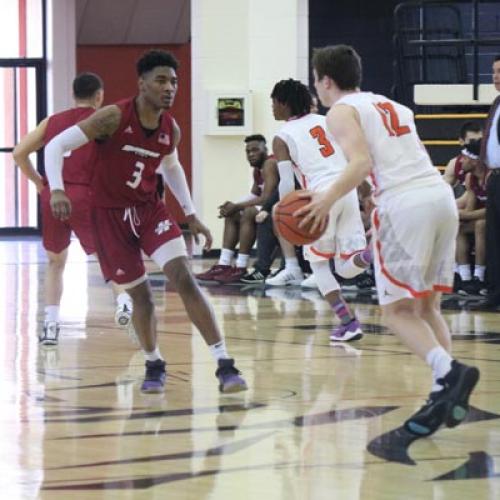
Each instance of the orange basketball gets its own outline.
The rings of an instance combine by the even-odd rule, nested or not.
[[[318,229],[311,233],[310,228],[312,225],[312,221],[302,228],[297,227],[303,217],[294,217],[293,213],[309,203],[310,198],[298,198],[303,191],[293,191],[287,195],[275,205],[273,212],[273,221],[277,232],[284,238],[291,243],[298,246],[312,243],[321,237],[324,232]]]

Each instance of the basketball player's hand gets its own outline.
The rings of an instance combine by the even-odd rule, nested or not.
[[[225,217],[226,207],[232,203],[228,201],[226,201],[226,202],[219,206],[218,205],[219,213],[218,218],[223,218]]]
[[[269,215],[269,212],[265,211],[266,210],[262,210],[256,214],[255,218],[255,222],[260,224],[261,223],[265,221]]]
[[[229,217],[241,209],[238,206],[238,205],[228,201],[223,204],[223,205],[219,206],[219,218]]]
[[[52,213],[55,218],[62,221],[69,219],[72,209],[71,203],[69,199],[63,190],[52,190],[51,195],[50,204]]]
[[[206,250],[210,250],[213,240],[210,230],[193,214],[187,217],[188,226],[194,238],[196,244],[200,243],[199,235],[201,234],[205,238],[204,249]]]
[[[313,222],[309,230],[314,233],[318,228],[321,232],[325,229],[328,222],[328,218],[331,205],[326,198],[324,193],[318,192],[305,191],[298,196],[301,198],[311,199],[308,204],[294,212],[294,217],[302,217],[302,219],[298,226],[301,228],[307,225],[311,220]]]

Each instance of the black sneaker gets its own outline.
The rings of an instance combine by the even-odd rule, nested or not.
[[[451,369],[445,377],[436,381],[444,386],[444,392],[441,397],[449,403],[448,412],[445,423],[447,427],[454,427],[460,424],[465,418],[469,409],[468,401],[471,393],[479,380],[480,374],[479,370],[475,367],[469,366],[453,360]]]
[[[480,278],[476,276],[474,276],[472,280],[473,288],[476,295],[486,296],[488,292],[487,293],[487,288],[485,282],[480,280]]]
[[[257,269],[256,268],[253,272],[245,274],[240,280],[241,282],[249,284],[257,284],[264,283],[269,273],[270,272],[264,273]]]
[[[471,296],[478,295],[473,279],[469,280],[462,280],[459,287],[458,288],[457,293],[460,295],[466,296],[473,295]]]
[[[146,371],[145,378],[142,384],[141,388],[141,392],[146,393],[160,393],[164,391],[164,389],[166,378],[166,364],[164,360],[159,359],[154,361],[146,361],[145,365],[146,367]]]
[[[375,282],[374,277],[370,274],[366,272],[365,272],[355,277],[356,287],[360,290],[374,290],[375,288]]]
[[[468,403],[469,397],[476,384],[479,379],[479,371],[477,368],[468,366],[453,360],[450,372],[444,377],[436,381],[444,387],[441,391],[432,392],[429,397],[425,405],[420,408],[412,417],[405,422],[404,426],[406,430],[415,435],[422,437],[431,436],[443,423],[448,427],[454,427],[460,424],[465,418],[468,412],[469,407]]]
[[[227,359],[218,359],[218,368],[215,373],[215,374],[219,381],[219,390],[223,393],[233,393],[247,390],[247,385],[245,381],[241,376],[241,372],[234,366],[234,359],[229,358]]]
[[[427,437],[434,433],[444,423],[447,412],[447,403],[439,398],[444,389],[441,391],[431,392],[425,404],[413,415],[404,423],[404,428],[410,433],[420,437]]]

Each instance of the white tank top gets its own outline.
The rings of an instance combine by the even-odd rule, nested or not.
[[[389,190],[401,188],[408,189],[422,185],[432,184],[442,181],[440,173],[433,165],[417,133],[413,112],[408,108],[382,95],[377,95],[370,92],[356,92],[345,96],[338,100],[334,105],[345,104],[354,107],[359,114],[362,128],[368,143],[373,163],[371,179],[375,188],[375,197],[381,196]]]
[[[325,117],[317,114],[309,114],[298,118],[293,118],[286,122],[276,135],[287,144],[296,176],[303,188],[314,190],[323,190],[328,188],[331,183],[344,169],[347,163],[341,148],[327,131]]]

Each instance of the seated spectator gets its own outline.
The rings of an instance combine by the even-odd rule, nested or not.
[[[268,155],[266,140],[263,135],[257,134],[245,138],[247,160],[253,170],[253,184],[250,194],[242,200],[235,202],[227,201],[219,206],[219,217],[225,219],[224,223],[223,246],[218,264],[211,267],[208,271],[196,275],[197,279],[204,281],[216,281],[222,283],[238,282],[246,273],[251,249],[255,241],[256,233],[256,223],[255,218],[260,208],[270,197],[277,186],[279,181],[277,165],[276,161]],[[239,242],[239,249],[236,264],[232,266],[236,247]]]
[[[280,269],[276,274],[279,274],[286,266],[288,261],[289,270],[292,266],[298,276],[297,266],[301,276],[297,279],[303,280],[303,272],[310,272],[310,267],[303,257],[302,252],[302,247],[295,247],[285,240],[281,240],[275,233],[271,215],[273,207],[279,200],[279,193],[277,188],[271,196],[256,215],[257,229],[257,258],[254,264],[254,271],[242,277],[240,281],[247,284],[254,284],[263,283],[270,274],[270,268],[281,249],[282,261]]]
[[[452,186],[457,202],[458,209],[465,208],[465,186],[464,186],[466,171],[470,171],[470,167],[465,164],[471,160],[461,152],[460,154],[450,160],[446,168],[443,176],[444,180]],[[477,122],[467,121],[462,126],[460,130],[459,143],[463,147],[472,141],[476,141],[482,138],[483,132],[481,124]]]
[[[487,169],[479,159],[480,147],[480,140],[467,143],[461,153],[469,159],[464,163],[465,173],[465,181],[464,208],[459,209],[460,224],[457,239],[457,248],[456,252],[457,270],[460,277],[456,290],[459,294],[468,295],[486,294],[486,289],[484,281],[485,269],[486,194],[485,181]],[[472,275],[469,259],[470,251],[470,236],[474,237],[475,253],[474,274]]]

